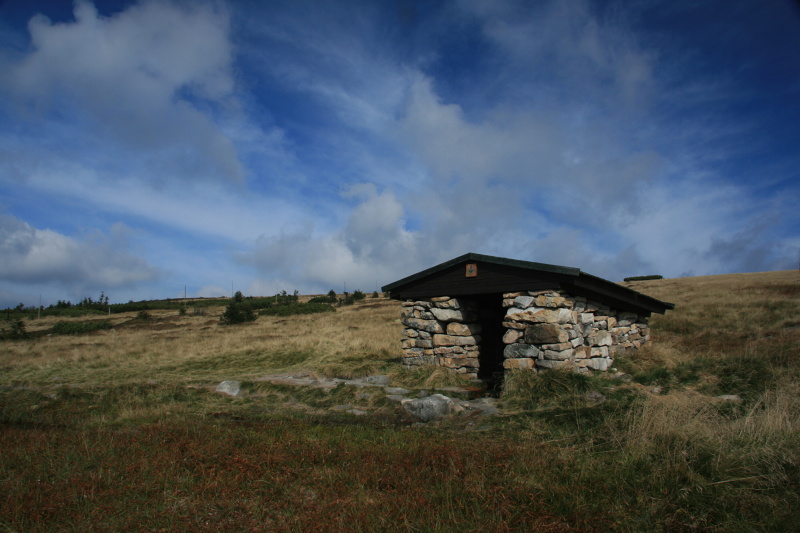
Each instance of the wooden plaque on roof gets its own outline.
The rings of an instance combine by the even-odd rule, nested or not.
[[[473,263],[470,263],[466,265],[466,277],[468,278],[473,277],[477,277],[478,270],[477,269],[477,264]]]

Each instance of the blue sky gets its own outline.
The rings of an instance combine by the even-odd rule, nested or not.
[[[230,295],[232,288],[254,296],[298,289],[303,294],[358,289],[367,291],[469,251],[575,267],[612,280],[651,273],[671,277],[798,268],[800,256],[800,5],[792,1],[545,1],[182,1],[78,1],[0,0],[0,307],[108,294],[114,302],[167,297]]]

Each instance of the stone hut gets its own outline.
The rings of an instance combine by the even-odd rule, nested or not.
[[[654,312],[662,314],[675,306],[574,268],[469,253],[381,287],[394,298],[403,301],[402,322],[405,327],[402,342],[404,366],[434,365],[445,367],[474,378],[491,379],[499,372],[510,369],[546,369],[569,366],[579,372],[604,371],[610,367],[616,354],[623,350],[636,349],[650,339],[649,316]]]

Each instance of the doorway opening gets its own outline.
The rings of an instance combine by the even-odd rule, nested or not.
[[[504,356],[504,344],[502,340],[505,330],[502,325],[505,314],[505,310],[502,305],[502,294],[488,294],[474,297],[478,308],[478,320],[481,330],[480,337],[479,362],[478,378],[486,382],[490,389],[496,388],[502,381],[504,370],[503,366]]]

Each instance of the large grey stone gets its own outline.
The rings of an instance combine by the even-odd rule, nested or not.
[[[413,318],[403,319],[403,324],[410,328],[426,331],[432,333],[438,334],[443,333],[443,329],[439,323],[435,320],[425,320]]]
[[[526,344],[513,344],[505,346],[504,350],[504,358],[508,359],[527,358],[537,358],[541,353],[539,349],[534,346]]]
[[[441,394],[435,394],[422,398],[405,400],[401,402],[402,408],[412,416],[423,422],[427,422],[440,419],[454,411],[454,403],[452,399]]]
[[[389,376],[385,375],[373,375],[367,377],[363,379],[364,382],[376,385],[384,386],[389,384],[390,380]]]
[[[230,396],[237,397],[241,396],[244,393],[241,389],[241,382],[233,380],[227,380],[222,382],[216,387],[215,391],[220,392],[226,394]]]

